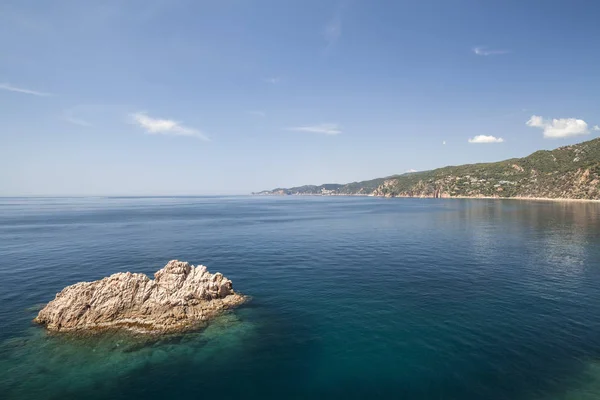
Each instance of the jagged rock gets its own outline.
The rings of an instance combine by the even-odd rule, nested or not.
[[[94,282],[82,282],[66,287],[40,311],[34,321],[45,326],[52,331],[72,331],[111,328],[124,328],[141,332],[169,332],[186,330],[217,315],[223,311],[241,304],[245,301],[245,297],[233,291],[231,281],[219,273],[212,274],[202,265],[195,267],[186,262],[172,260],[166,266],[155,273],[153,281],[144,274],[127,272],[115,274]]]

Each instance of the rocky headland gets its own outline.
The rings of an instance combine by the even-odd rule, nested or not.
[[[40,311],[34,321],[45,326],[48,330],[57,332],[90,331],[114,328],[121,328],[144,333],[165,333],[183,331],[196,327],[226,310],[239,305],[245,301],[246,297],[234,292],[231,281],[219,273],[212,274],[202,265],[195,267],[186,262],[173,260],[154,274],[154,281],[142,273],[117,273],[97,281],[76,283],[64,289]]]

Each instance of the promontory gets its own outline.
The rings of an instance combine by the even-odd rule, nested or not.
[[[177,332],[193,328],[228,309],[242,304],[247,298],[232,289],[232,282],[220,273],[210,274],[205,266],[200,265],[196,267],[186,262],[172,260],[166,266],[155,273],[153,281],[146,274],[125,272],[115,274],[97,281],[76,283],[63,289],[59,294],[40,311],[34,321],[45,326],[48,330],[61,332],[97,330],[111,328],[122,328],[138,332],[151,333]]]

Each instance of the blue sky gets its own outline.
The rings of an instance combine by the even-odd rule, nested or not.
[[[354,181],[448,165],[499,160],[600,137],[600,1],[406,1],[250,0],[38,1],[0,1],[0,195],[138,195],[239,194],[282,186]]]

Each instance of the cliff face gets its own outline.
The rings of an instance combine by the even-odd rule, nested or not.
[[[71,331],[110,328],[123,328],[143,332],[167,332],[187,329],[245,301],[244,297],[234,292],[231,281],[219,273],[211,274],[202,266],[195,267],[186,262],[173,260],[154,274],[154,281],[143,274],[126,272],[114,274],[98,281],[78,283],[67,287],[57,294],[55,298],[42,309],[34,321],[53,331]]]
[[[502,197],[535,198],[600,199],[600,139],[596,139],[575,145],[561,147],[551,151],[539,151],[520,159],[512,159],[499,162],[445,167],[433,170],[400,175],[387,178],[344,185],[338,190],[328,194],[367,194],[375,196],[396,197]],[[291,191],[285,194],[305,194]]]

